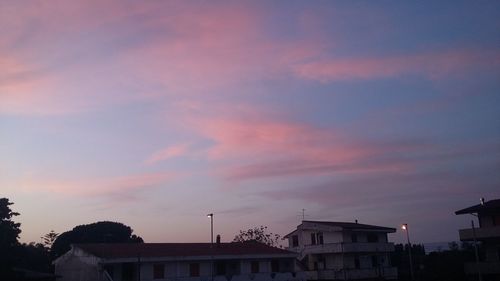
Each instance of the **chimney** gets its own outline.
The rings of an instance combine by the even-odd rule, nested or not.
[[[356,218],[355,223],[358,224],[358,220]]]
[[[221,237],[222,236],[218,235],[216,237],[216,242],[217,246],[219,246],[221,242]]]
[[[484,198],[480,198],[480,203],[482,206],[483,204],[484,206],[485,200]]]

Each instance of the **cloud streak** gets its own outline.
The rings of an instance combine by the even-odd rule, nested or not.
[[[163,185],[168,184],[175,176],[171,173],[146,173],[134,175],[105,178],[70,180],[46,180],[37,178],[33,178],[22,180],[19,185],[22,190],[30,192],[45,192],[57,194],[61,194],[74,197],[101,198],[106,198],[110,201],[121,200],[135,200],[140,193],[152,189],[159,188]]]
[[[161,150],[155,152],[151,155],[145,160],[145,164],[150,165],[152,165],[166,160],[184,155],[188,152],[189,146],[190,145],[186,143],[182,143],[182,144],[173,145]]]

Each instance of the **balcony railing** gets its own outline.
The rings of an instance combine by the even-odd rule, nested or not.
[[[500,226],[492,226],[494,227],[489,227],[475,228],[475,233],[476,239],[482,240],[480,239],[496,238],[500,238]],[[459,232],[460,240],[465,241],[469,240],[473,240],[473,230],[474,229],[471,228],[467,229],[463,229],[459,230]]]
[[[383,267],[381,268],[359,269],[350,269],[328,270],[321,270],[317,271],[317,280],[340,280],[363,279],[373,279],[381,277],[384,279],[397,279],[397,267]]]
[[[302,272],[292,273],[288,272],[286,273],[267,273],[245,274],[228,276],[220,275],[213,277],[213,281],[303,281],[317,279],[315,274],[308,272]],[[200,277],[194,277],[172,278],[167,278],[167,281],[212,281],[212,276],[202,276]]]
[[[333,243],[314,245],[308,245],[302,248],[296,247],[289,247],[288,250],[298,252],[302,255],[301,256],[309,254],[316,254],[339,253],[348,253],[371,252],[390,252],[394,251],[394,244],[392,243],[382,242],[384,243]]]

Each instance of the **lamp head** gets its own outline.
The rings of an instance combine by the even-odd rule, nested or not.
[[[213,217],[213,213],[209,213],[211,214],[207,214],[207,217],[212,218]]]
[[[408,226],[407,224],[402,224],[401,228],[404,230],[407,230]]]

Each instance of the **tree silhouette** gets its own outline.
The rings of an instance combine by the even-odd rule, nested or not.
[[[143,239],[139,236],[132,234],[132,228],[121,223],[118,222],[102,221],[86,225],[80,225],[75,227],[71,230],[63,233],[58,236],[53,243],[51,249],[51,253],[55,258],[60,256],[69,250],[71,244],[82,243],[142,243]]]
[[[13,203],[6,198],[0,198],[0,279],[8,278],[12,274],[11,270],[14,263],[14,253],[18,244],[19,244],[18,239],[21,232],[20,227],[20,223],[13,222],[12,218],[19,215],[19,213],[14,212],[9,208]]]
[[[50,232],[41,237],[43,246],[49,249],[51,248],[53,243],[54,243],[57,238],[59,234],[57,233],[53,230],[50,231]]]
[[[249,229],[245,231],[240,230],[239,234],[234,237],[233,242],[239,242],[254,241],[276,247],[279,246],[280,239],[280,235],[272,233],[267,231],[267,226],[259,226],[261,227],[256,227]]]

